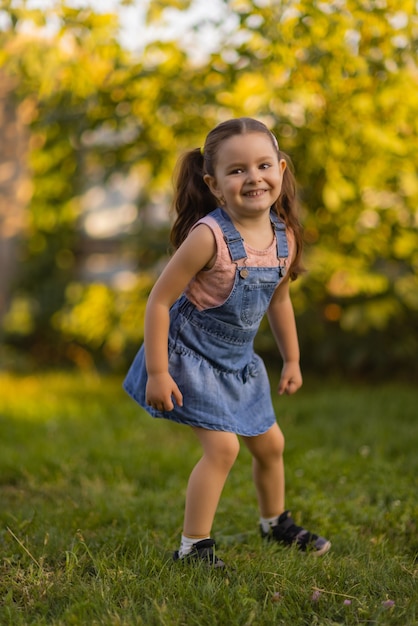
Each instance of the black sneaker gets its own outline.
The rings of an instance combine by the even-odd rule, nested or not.
[[[331,542],[324,538],[310,532],[296,525],[291,515],[290,511],[286,511],[278,517],[278,523],[267,532],[260,528],[262,537],[270,541],[275,541],[287,545],[296,545],[300,551],[306,552],[310,552],[316,556],[320,556],[328,552],[331,547]]]
[[[183,557],[179,557],[179,551],[175,551],[173,555],[173,561],[179,561],[177,560],[188,562],[202,560],[206,561],[211,567],[220,568],[224,568],[225,564],[221,559],[217,557],[214,551],[215,545],[215,541],[212,539],[204,539],[195,543],[189,553]]]

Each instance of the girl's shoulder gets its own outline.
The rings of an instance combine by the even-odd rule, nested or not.
[[[192,227],[191,232],[197,227],[203,224],[209,227],[211,231],[212,231],[216,241],[218,242],[219,236],[223,241],[223,236],[222,229],[216,218],[216,217],[212,214],[216,212],[212,212],[199,219]]]
[[[214,259],[216,268],[224,270],[227,267],[231,265],[231,260],[225,240],[225,236],[221,226],[217,219],[216,211],[212,211],[212,212],[203,217],[196,222],[192,228],[191,231],[202,225],[204,225],[209,228],[215,241],[216,249],[216,259]]]

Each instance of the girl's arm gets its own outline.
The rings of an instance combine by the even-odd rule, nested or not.
[[[169,411],[174,409],[173,398],[178,405],[182,406],[182,395],[177,385],[170,375],[168,369],[168,353],[169,309],[178,298],[192,278],[202,269],[210,264],[216,253],[216,244],[212,231],[204,224],[194,229],[175,253],[167,265],[154,286],[148,299],[145,316],[145,333],[144,340],[146,365],[148,376],[148,380],[146,388],[146,403],[160,411]]]
[[[279,395],[285,393],[289,395],[294,393],[302,386],[302,377],[299,362],[300,357],[297,333],[294,313],[289,291],[289,280],[285,279],[277,288],[270,303],[267,314],[270,325],[281,355],[283,359],[283,366],[278,388]]]

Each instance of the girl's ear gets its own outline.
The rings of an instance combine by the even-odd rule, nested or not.
[[[287,167],[287,163],[285,159],[280,159],[279,164],[280,169],[282,174],[283,174]]]
[[[215,177],[214,177],[207,174],[203,177],[205,183],[206,183],[209,188],[211,192],[215,197],[219,197],[219,189],[218,189]]]

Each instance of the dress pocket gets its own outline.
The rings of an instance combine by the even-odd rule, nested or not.
[[[267,282],[244,285],[241,312],[241,319],[245,324],[252,325],[259,323],[266,312],[270,302],[273,293],[277,283],[272,283]]]

